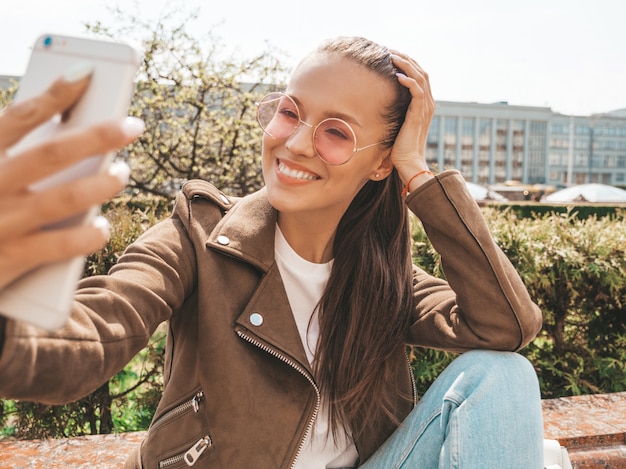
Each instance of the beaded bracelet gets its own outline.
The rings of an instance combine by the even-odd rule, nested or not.
[[[400,196],[404,196],[409,192],[409,188],[412,181],[416,178],[423,174],[430,174],[432,177],[433,173],[429,170],[422,170],[417,173],[410,178],[406,185],[403,189]]]

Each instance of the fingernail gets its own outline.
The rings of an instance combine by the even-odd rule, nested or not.
[[[101,231],[105,238],[109,240],[110,234],[110,225],[107,219],[101,216],[97,216],[94,220],[93,223],[93,227]]]
[[[399,78],[405,78],[407,77],[404,73],[398,72],[397,71],[396,76]]]
[[[145,128],[145,124],[141,119],[134,117],[129,116],[124,119],[121,125],[122,130],[129,138],[133,138],[137,137],[144,132]]]
[[[109,168],[109,174],[115,177],[119,180],[121,184],[125,186],[128,184],[130,177],[130,167],[124,161],[118,161],[111,164]]]
[[[64,76],[64,80],[69,83],[77,82],[89,76],[93,73],[94,69],[93,63],[89,62],[80,62],[75,64],[67,70]]]

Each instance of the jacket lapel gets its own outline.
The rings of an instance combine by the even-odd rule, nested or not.
[[[265,189],[257,192],[238,201],[225,215],[210,234],[206,244],[209,248],[239,259],[250,264],[259,270],[262,275],[254,294],[237,320],[238,327],[245,329],[247,334],[253,335],[265,345],[288,356],[310,372],[311,370],[289,303],[285,290],[274,256],[274,241],[277,213],[266,198]]]
[[[279,271],[275,263],[260,281],[257,289],[241,315],[237,320],[237,325],[243,328],[249,334],[253,335],[264,344],[278,352],[282,352],[312,374],[311,369],[293,316]]]

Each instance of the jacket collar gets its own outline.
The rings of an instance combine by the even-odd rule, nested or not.
[[[253,265],[262,272],[266,273],[274,263],[274,245],[275,227],[277,219],[277,212],[270,204],[267,198],[265,188],[239,200],[224,216],[209,235],[206,245],[210,248],[241,259]]]

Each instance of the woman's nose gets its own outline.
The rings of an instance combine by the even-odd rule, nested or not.
[[[287,148],[290,152],[312,158],[318,156],[313,145],[315,128],[313,125],[301,120],[299,125],[291,136],[288,137],[286,144]]]

